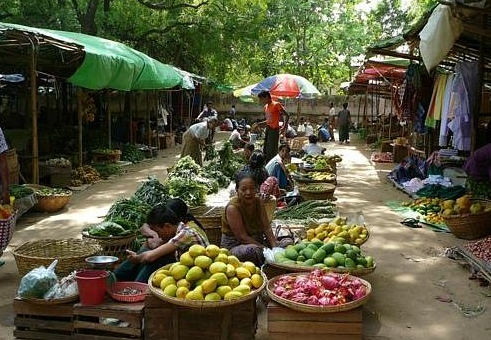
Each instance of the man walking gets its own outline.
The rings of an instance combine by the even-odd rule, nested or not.
[[[336,115],[335,111],[334,104],[332,101],[330,104],[329,114],[328,112],[329,120],[328,131],[330,135],[330,141],[335,141],[334,134],[334,127],[336,124],[335,119],[336,121]]]
[[[339,139],[340,143],[344,143],[348,144],[349,142],[349,130],[351,123],[350,111],[347,109],[348,105],[348,103],[344,103],[343,106],[343,110],[341,110],[338,114],[338,123]]]
[[[264,104],[265,117],[265,121],[256,124],[257,127],[266,127],[264,147],[265,161],[267,162],[277,155],[280,134],[287,130],[289,119],[289,115],[285,110],[281,103],[272,100],[269,91],[261,91],[258,96],[261,103]],[[284,121],[280,130],[280,120]]]

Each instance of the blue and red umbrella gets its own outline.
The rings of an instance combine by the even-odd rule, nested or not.
[[[257,84],[251,91],[252,94],[256,95],[263,91],[269,91],[272,96],[305,99],[313,99],[319,97],[321,94],[313,84],[303,77],[297,75],[287,74],[278,74],[266,78]]]

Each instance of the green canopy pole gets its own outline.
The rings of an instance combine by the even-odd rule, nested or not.
[[[37,109],[37,86],[36,63],[36,53],[34,45],[31,52],[30,79],[31,113],[32,117],[32,182],[35,184],[39,184],[39,165],[38,142]]]
[[[149,147],[152,146],[151,143],[151,137],[152,139],[151,130],[151,124],[150,120],[151,118],[150,113],[149,94],[150,93],[146,92],[146,101],[147,119],[147,127],[148,145]]]

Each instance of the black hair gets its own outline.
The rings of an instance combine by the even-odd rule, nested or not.
[[[169,199],[166,203],[166,207],[169,209],[176,215],[180,222],[187,223],[188,221],[192,221],[196,223],[200,228],[203,228],[202,224],[198,221],[194,215],[189,212],[189,208],[187,204],[182,199],[178,198],[171,198],[173,199]]]
[[[343,107],[345,110],[348,106],[348,103],[343,103]]]
[[[288,144],[284,143],[280,144],[278,148],[278,152],[283,151],[281,150],[286,149],[287,152],[290,152],[291,150]]]
[[[265,158],[264,153],[260,150],[255,150],[252,154],[250,159],[249,162],[251,168],[254,169],[261,168],[263,167],[265,162]]]
[[[310,135],[309,138],[309,143],[313,144],[317,143],[318,139],[316,135]]]
[[[261,91],[258,95],[259,98],[267,98],[271,99],[271,95],[269,91]]]
[[[236,174],[235,179],[236,186],[236,190],[238,190],[240,182],[245,179],[248,178],[252,179],[255,182],[254,174],[250,171],[246,170],[241,170]]]
[[[244,149],[247,149],[251,151],[252,152],[254,152],[255,148],[254,144],[252,143],[246,143],[244,147]]]
[[[156,206],[148,213],[146,222],[150,225],[162,225],[166,223],[169,223],[177,226],[180,222],[178,218],[175,213],[164,205],[161,204]]]

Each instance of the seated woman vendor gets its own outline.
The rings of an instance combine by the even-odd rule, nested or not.
[[[263,200],[256,195],[257,192],[253,174],[246,171],[242,171],[238,173],[235,181],[236,185],[237,196],[233,197],[229,202],[222,217],[222,237],[221,246],[230,250],[231,253],[236,256],[242,261],[251,261],[260,267],[264,262],[263,249],[266,247],[272,247],[276,246],[276,241],[268,220]]]
[[[176,261],[176,250],[178,256],[186,251],[192,244],[199,244],[206,247],[208,243],[207,239],[194,229],[181,222],[174,212],[164,205],[158,205],[151,210],[147,218],[147,226],[143,226],[142,229],[150,228],[153,232],[157,233],[160,240],[154,237],[149,238],[149,242],[142,247],[137,253],[127,250],[128,255],[127,260],[122,263],[115,271],[115,275],[119,281],[132,281],[147,282],[152,272],[165,265]]]

